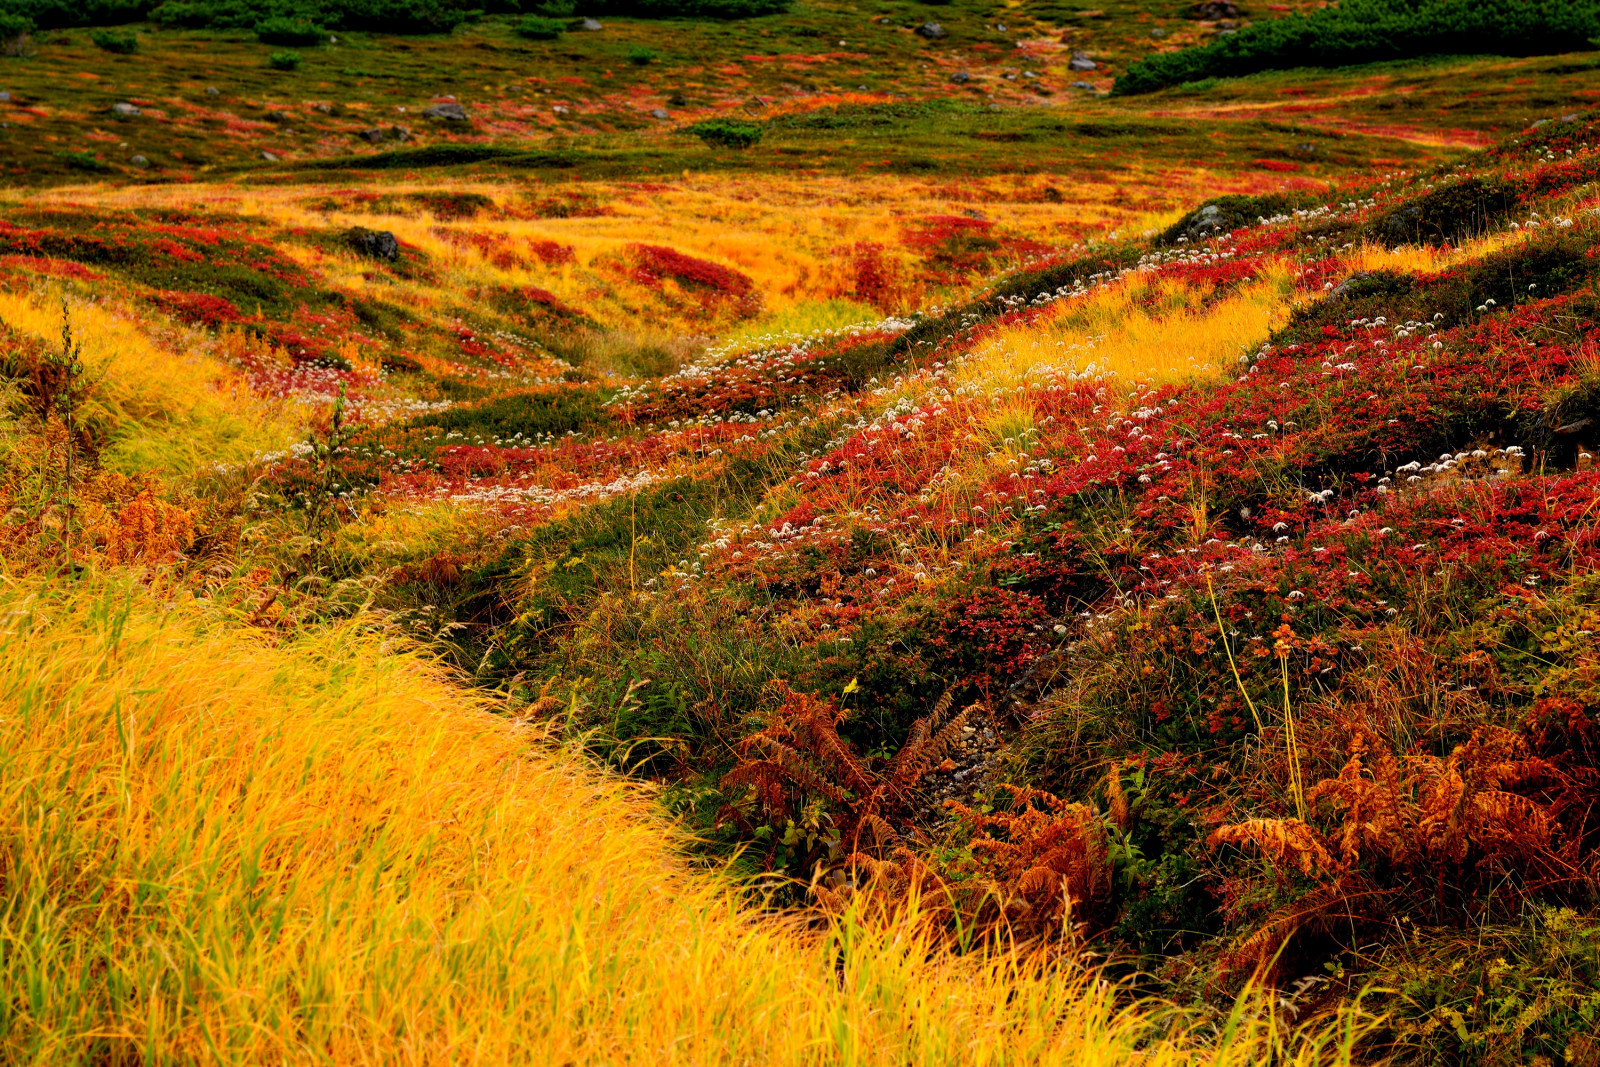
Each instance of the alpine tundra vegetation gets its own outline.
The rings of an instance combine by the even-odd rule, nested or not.
[[[495,0],[0,0],[0,1062],[23,1064],[545,1064],[1600,1065],[1600,23],[1596,0],[1106,1],[1094,11],[1042,0]]]

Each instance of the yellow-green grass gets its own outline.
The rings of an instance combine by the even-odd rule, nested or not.
[[[0,1002],[0,1061],[19,1063],[1035,1063],[1107,1064],[1256,1063],[1292,1039],[1289,1063],[1347,1059],[1348,1028],[1290,1036],[1264,1012],[1239,1010],[1223,1027],[1197,1032],[1170,1013],[1120,1000],[1113,986],[1017,952],[955,957],[933,950],[914,925],[866,925],[846,919],[818,935],[750,916],[722,881],[686,871],[672,856],[673,837],[639,788],[601,776],[456,688],[433,664],[353,622],[275,644],[204,606],[110,577],[79,585],[15,582],[0,592]]]
[[[201,349],[202,336],[194,333],[159,336],[131,310],[109,303],[71,299],[67,309],[75,341],[82,346],[88,397],[79,421],[100,424],[110,436],[100,460],[110,469],[129,474],[159,471],[184,477],[211,465],[239,463],[260,452],[282,449],[302,427],[290,407],[251,395],[236,372]],[[63,311],[60,292],[0,291],[0,323],[50,346],[60,348]]]

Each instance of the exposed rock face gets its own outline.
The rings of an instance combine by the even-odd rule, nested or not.
[[[400,253],[399,243],[391,231],[374,231],[358,226],[346,232],[347,243],[359,253],[370,258],[392,261],[398,260]]]
[[[425,117],[453,122],[469,122],[468,116],[461,104],[454,101],[447,101],[428,108],[422,113]]]

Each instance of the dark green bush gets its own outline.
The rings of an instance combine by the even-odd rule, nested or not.
[[[1277,69],[1339,66],[1433,54],[1559,54],[1581,47],[1600,34],[1600,4],[1592,0],[1523,0],[1506,4],[1487,4],[1472,0],[1345,0],[1337,6],[1255,23],[1204,47],[1148,56],[1132,65],[1116,81],[1112,92],[1127,96],[1214,77],[1230,77]]]
[[[647,47],[637,47],[630,51],[627,57],[631,63],[641,66],[647,65],[652,62],[657,58],[655,53]]]
[[[92,42],[100,49],[109,53],[118,54],[131,54],[137,50],[137,37],[132,33],[120,34],[110,30],[95,30],[91,36]]]
[[[603,0],[599,13],[646,18],[694,18],[737,19],[758,17],[783,13],[788,10],[791,0]]]
[[[64,150],[55,152],[55,157],[73,169],[99,173],[107,172],[111,169],[109,165],[95,156],[92,152]]]
[[[299,53],[286,50],[271,53],[268,58],[268,64],[272,69],[282,71],[292,71],[298,68],[302,59]]]
[[[751,147],[760,141],[764,132],[761,124],[724,119],[713,119],[700,122],[688,127],[687,132],[694,134],[709,146],[743,149]]]
[[[117,25],[143,20],[155,0],[0,0],[6,15],[28,19],[34,27],[49,29],[70,26],[92,25],[97,26]]]
[[[264,43],[277,45],[306,46],[321,43],[325,33],[307,18],[297,17],[276,16],[256,23],[254,30],[259,40]]]
[[[34,24],[32,20],[24,16],[7,13],[0,13],[0,51],[6,46],[19,41],[34,29]]]
[[[534,40],[550,40],[558,38],[564,31],[566,27],[565,23],[559,19],[535,15],[531,15],[521,20],[516,27],[515,31],[518,36]]]
[[[576,9],[575,0],[537,0],[530,6],[533,14],[554,18],[571,18]]]

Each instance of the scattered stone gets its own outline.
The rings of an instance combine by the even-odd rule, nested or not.
[[[584,31],[600,31],[604,28],[602,24],[593,18],[583,18],[574,28]]]
[[[379,128],[369,128],[359,131],[358,136],[367,141],[373,143],[381,142],[385,138],[385,134],[383,130]]]
[[[1167,32],[1163,29],[1158,27],[1152,29],[1150,33],[1151,38],[1160,39],[1167,37]]]
[[[272,162],[278,161],[279,157],[275,154],[269,151],[262,151],[260,154],[261,159],[265,161]]]
[[[1240,23],[1235,20],[1224,20],[1217,23],[1217,29],[1221,32],[1225,32],[1239,29]]]
[[[1005,23],[998,23],[994,26],[996,31],[1002,33],[1009,32]]]
[[[285,124],[292,121],[293,116],[286,112],[279,110],[273,110],[266,113],[265,118],[269,121],[280,124]]]
[[[409,128],[401,125],[393,125],[390,129],[390,136],[395,140],[399,142],[408,142],[411,138],[411,134]]]
[[[870,91],[868,86],[864,84],[857,85],[857,91],[864,92]]]
[[[660,120],[666,120],[670,118],[669,112],[664,109],[658,108],[652,110],[650,113],[651,117]]]
[[[220,92],[215,86],[208,86],[205,90],[205,94],[209,97],[216,97],[220,96]]]
[[[316,104],[313,109],[323,114],[331,114],[333,109],[329,104]]]
[[[1040,77],[1038,73],[1028,70],[1022,71],[1022,76],[1027,79],[1036,79]]]
[[[119,102],[111,106],[110,110],[115,114],[121,117],[128,117],[139,116],[141,112],[140,108],[130,103],[124,102]]]
[[[1227,36],[1236,34],[1238,31],[1235,29],[1223,29],[1218,31],[1218,36]]]
[[[144,155],[134,155],[130,160],[130,164],[137,169],[146,169],[149,165],[149,161]]]
[[[8,91],[0,91],[0,103],[7,103],[11,102],[11,93]]]
[[[398,260],[400,253],[399,243],[391,231],[373,231],[361,226],[354,226],[345,235],[348,244],[360,254],[372,258],[393,261]]]
[[[1070,87],[1076,89],[1090,91],[1097,90],[1094,84],[1084,81],[1078,81],[1071,83]]]
[[[942,39],[947,36],[947,32],[940,23],[930,22],[918,26],[914,32],[925,39],[932,40]]]
[[[957,71],[952,74],[949,79],[952,83],[959,84],[965,84],[971,81],[971,75],[965,71]]]
[[[469,117],[460,103],[450,100],[441,103],[427,109],[422,113],[425,117],[452,122],[467,122]]]
[[[1200,21],[1217,21],[1227,19],[1237,19],[1240,15],[1240,10],[1234,0],[1197,0],[1184,13],[1184,17]]]
[[[1079,51],[1073,53],[1068,65],[1069,70],[1076,72],[1086,72],[1096,70],[1098,66],[1096,62],[1089,57],[1087,53]]]
[[[1317,149],[1317,145],[1311,142],[1307,142],[1296,145],[1297,151],[1307,154],[1311,154],[1315,153]]]

